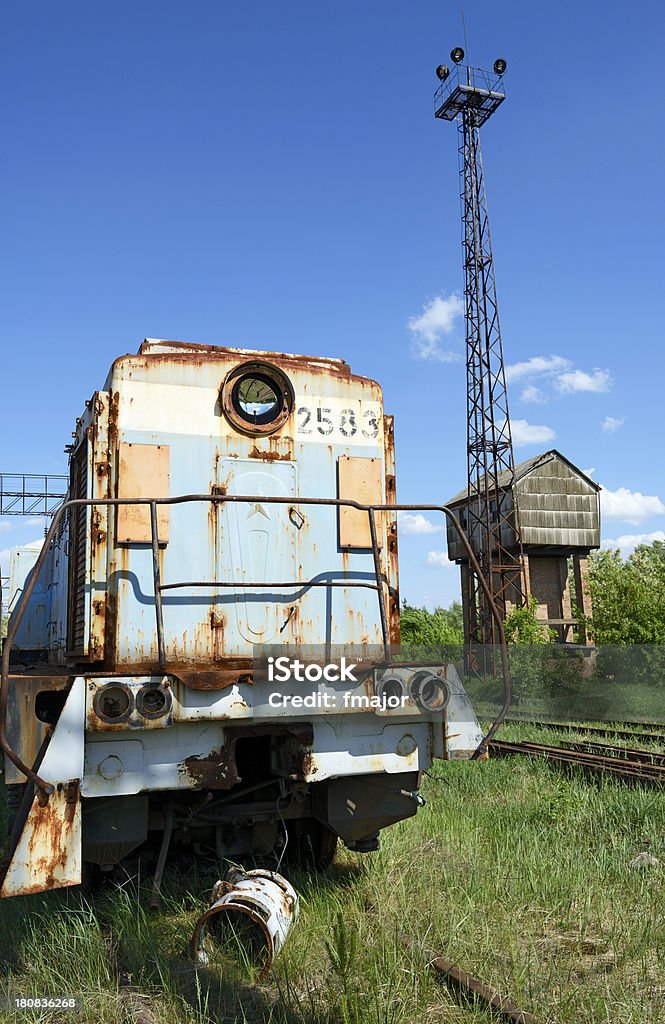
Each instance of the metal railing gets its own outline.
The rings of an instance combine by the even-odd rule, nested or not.
[[[480,127],[486,121],[505,98],[504,80],[502,75],[479,68],[458,64],[451,68],[448,75],[435,92],[434,101],[435,116],[447,120],[453,120],[465,110],[474,109],[476,127]]]
[[[387,665],[391,660],[391,654],[384,591],[385,578],[382,574],[376,524],[376,512],[439,512],[446,516],[456,531],[487,600],[497,628],[504,689],[504,703],[492,725],[472,756],[478,758],[487,751],[487,745],[504,719],[511,701],[509,667],[503,623],[489,584],[483,575],[469,541],[451,509],[444,505],[386,504],[367,505],[349,499],[331,498],[295,498],[291,496],[190,494],[166,498],[69,499],[58,508],[54,515],[37,560],[10,621],[3,649],[0,679],[0,746],[19,771],[47,796],[55,788],[24,763],[8,741],[6,729],[11,648],[44,562],[63,516],[71,509],[85,507],[148,506],[150,512],[154,597],[159,666],[160,671],[168,672],[164,635],[162,592],[168,589],[202,586],[236,589],[252,587],[258,588],[357,587],[371,588],[377,592],[384,655]],[[183,504],[190,502],[287,504],[296,510],[300,506],[344,507],[366,512],[368,517],[375,582],[303,580],[279,583],[219,581],[191,581],[176,583],[162,583],[159,561],[159,542],[158,507]]]

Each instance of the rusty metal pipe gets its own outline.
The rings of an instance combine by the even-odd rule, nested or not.
[[[268,588],[290,589],[297,588],[305,589],[313,587],[357,587],[378,590],[377,584],[350,580],[338,581],[325,581],[307,580],[280,582],[273,582],[213,581],[191,581],[169,584],[161,584],[160,591],[193,587],[204,587],[236,589],[257,587],[261,589]]]
[[[377,590],[379,611],[381,628],[384,650],[384,655],[387,663],[391,662],[391,653],[383,588],[378,542],[374,509],[370,507],[368,511],[369,526],[373,560],[375,572],[375,577],[377,581]]]
[[[159,663],[159,667],[163,671],[166,665],[166,657],[164,637],[162,597],[159,558],[159,546],[157,510],[155,501],[151,501],[150,506],[151,536],[153,570],[154,592]]]
[[[27,581],[14,613],[11,618],[3,649],[0,677],[0,746],[18,770],[49,796],[54,787],[42,779],[24,763],[9,743],[6,732],[10,654],[14,639],[62,517],[71,508],[94,506],[151,505],[151,519],[157,505],[175,505],[196,501],[221,503],[230,501],[252,503],[261,502],[277,504],[349,507],[368,512],[426,511],[443,513],[450,521],[462,544],[485,595],[497,627],[504,685],[504,702],[494,722],[472,756],[474,760],[487,752],[487,746],[507,713],[511,701],[510,678],[505,634],[502,621],[489,584],[485,579],[467,537],[451,509],[446,505],[389,504],[367,505],[350,499],[330,498],[300,498],[295,501],[290,496],[265,496],[191,494],[165,498],[114,498],[70,499],[63,503],[55,513],[34,567]],[[158,599],[162,589],[161,583],[155,591],[156,615]],[[378,571],[376,588],[381,589],[381,575]],[[160,654],[160,669],[166,668],[166,658],[162,666]]]
[[[257,980],[263,979],[269,971],[275,958],[283,947],[292,926],[298,919],[299,903],[296,891],[284,877],[273,871],[260,869],[245,871],[236,867],[229,869],[225,881],[218,881],[212,891],[212,905],[197,921],[190,944],[190,955],[195,962],[206,964],[209,958],[204,948],[206,937],[211,935],[211,927],[221,926],[225,923],[240,925],[246,917],[254,924],[263,941],[262,962],[256,965],[259,971]]]
[[[174,812],[173,800],[169,799],[166,805],[163,833],[153,883],[150,903],[151,909],[157,909],[160,904],[162,879],[172,835],[173,828]]]
[[[25,787],[18,806],[12,829],[7,842],[7,849],[9,857],[13,856],[30,808],[33,802],[35,787],[31,779],[24,784]],[[54,731],[54,726],[48,726],[33,765],[33,769],[37,772],[49,745]]]
[[[532,1014],[522,1010],[491,987],[479,981],[452,962],[441,957],[437,957],[430,963],[458,988],[479,998],[496,1012],[499,1017],[514,1024],[538,1024]]]
[[[492,740],[509,709],[512,697],[511,693],[510,676],[507,645],[503,623],[492,593],[490,586],[483,576],[480,566],[467,537],[452,510],[445,505],[441,508],[449,518],[465,549],[470,562],[486,597],[496,624],[501,659],[504,688],[504,701],[502,707],[487,733],[472,755],[472,759],[478,759],[488,751],[488,744]]]

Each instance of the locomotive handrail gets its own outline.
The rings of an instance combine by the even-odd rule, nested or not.
[[[150,507],[155,609],[160,668],[167,669],[163,631],[162,591],[179,584],[161,584],[159,561],[159,543],[157,506],[174,505],[197,501],[222,503],[229,502],[261,503],[347,507],[367,512],[376,583],[370,584],[353,581],[343,582],[343,586],[365,586],[377,590],[385,657],[390,661],[390,651],[383,588],[385,578],[381,572],[375,512],[441,512],[448,518],[456,532],[487,600],[495,623],[501,659],[504,691],[503,705],[490,728],[472,755],[473,760],[487,752],[487,746],[506,716],[511,700],[509,666],[504,628],[490,585],[483,575],[469,541],[452,510],[447,505],[381,504],[362,504],[351,499],[331,498],[295,498],[291,496],[190,494],[163,498],[113,498],[69,499],[58,508],[53,517],[42,547],[10,621],[3,649],[0,676],[0,747],[18,770],[48,797],[55,788],[24,763],[9,742],[6,732],[6,724],[11,651],[17,631],[62,518],[69,509],[78,507],[134,505]],[[330,586],[341,585],[327,581],[295,581],[279,587],[326,585]],[[232,585],[262,587],[277,584],[241,583]],[[222,586],[227,584],[211,582],[204,585]]]

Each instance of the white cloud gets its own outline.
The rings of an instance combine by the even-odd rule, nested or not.
[[[580,370],[573,370],[559,375],[556,384],[559,391],[564,394],[584,392],[600,393],[609,391],[613,383],[609,371],[596,368],[590,373]]]
[[[582,473],[589,477],[593,478],[594,475],[596,471],[596,467],[591,467],[583,469],[582,468]]]
[[[601,485],[600,498],[602,517],[607,520],[619,520],[636,525],[652,517],[665,514],[665,506],[658,496],[652,495],[644,495],[639,492],[633,492],[624,487],[620,487],[615,491],[611,491]]]
[[[545,425],[537,425],[528,423],[528,421],[523,419],[513,419],[511,423],[512,436],[513,442],[516,446],[520,446],[545,443],[555,439],[556,435],[555,431],[551,428]]]
[[[546,402],[547,400],[542,390],[538,387],[532,384],[528,384],[522,391],[521,396],[520,395],[522,401],[539,403]]]
[[[408,318],[408,328],[412,335],[411,348],[413,354],[417,359],[445,362],[459,361],[462,353],[441,349],[441,337],[453,333],[457,319],[464,313],[464,302],[459,294],[453,293],[448,296],[438,296],[424,304],[421,315]]]
[[[442,532],[444,528],[443,524],[438,525],[432,522],[420,513],[413,514],[406,512],[398,512],[398,524],[400,533],[406,535],[422,535]]]
[[[613,539],[604,539],[600,542],[602,548],[614,550],[618,548],[623,559],[632,553],[639,544],[650,544],[656,541],[665,541],[665,531],[654,531],[654,532],[642,534],[622,535]]]
[[[524,402],[546,402],[553,392],[564,395],[589,392],[594,393],[604,393],[611,389],[613,381],[609,371],[596,367],[590,372],[574,368],[571,359],[556,355],[533,357],[506,367],[506,382],[524,381],[525,385],[520,396]],[[535,378],[544,386],[538,386],[532,382]]]
[[[556,355],[552,355],[547,357],[535,356],[527,360],[506,366],[505,374],[507,383],[528,377],[534,377],[548,375],[566,370],[572,365],[569,359]]]
[[[14,528],[14,524],[9,520],[4,520],[0,520],[0,533],[9,531]]]
[[[442,568],[449,568],[455,566],[455,562],[450,560],[446,552],[442,551],[431,550],[427,553],[426,562],[427,565]]]
[[[615,433],[624,423],[626,418],[617,418],[607,415],[601,424],[602,431],[606,433]]]

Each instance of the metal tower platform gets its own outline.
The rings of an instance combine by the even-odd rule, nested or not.
[[[475,126],[480,128],[495,111],[505,98],[505,94],[501,76],[477,68],[455,65],[449,75],[435,93],[435,117],[451,121],[465,111],[473,110]]]
[[[0,473],[0,515],[53,515],[64,499],[68,484],[68,477],[64,475],[12,474]]]

